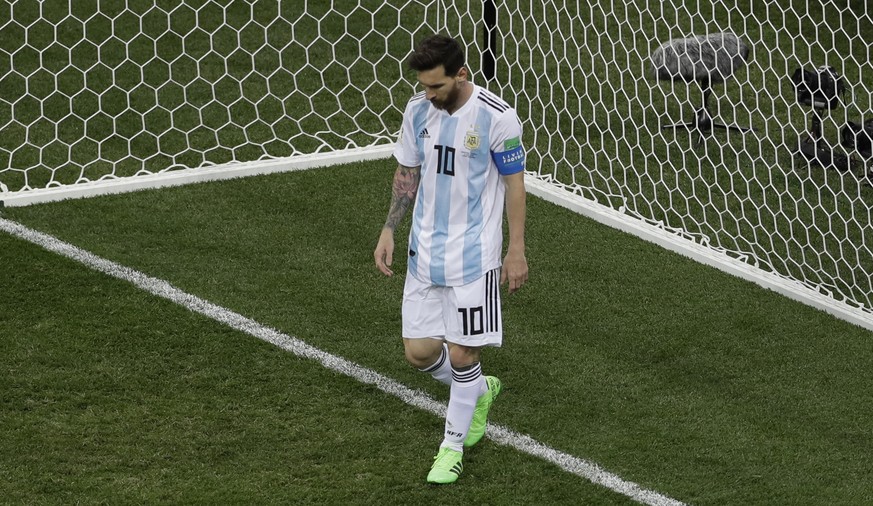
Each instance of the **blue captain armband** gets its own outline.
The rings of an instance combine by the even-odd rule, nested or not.
[[[499,152],[492,152],[492,157],[498,170],[501,175],[511,175],[523,171],[525,164],[525,153],[523,147],[519,145],[514,148],[507,151]]]

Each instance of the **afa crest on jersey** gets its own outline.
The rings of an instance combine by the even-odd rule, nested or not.
[[[480,137],[478,132],[472,130],[467,132],[464,141],[464,145],[467,149],[472,150],[477,149],[480,145]]]

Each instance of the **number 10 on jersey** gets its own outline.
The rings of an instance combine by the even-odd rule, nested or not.
[[[434,147],[437,151],[438,160],[437,169],[437,174],[441,173],[450,176],[455,176],[455,168],[454,164],[455,160],[455,148],[441,145],[435,145]]]

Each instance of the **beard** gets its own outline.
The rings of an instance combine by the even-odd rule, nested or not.
[[[444,100],[438,100],[435,98],[431,100],[432,105],[436,108],[442,110],[453,109],[457,103],[459,99],[460,91],[460,86],[457,85],[453,87]]]

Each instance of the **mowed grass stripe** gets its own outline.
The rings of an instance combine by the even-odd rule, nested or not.
[[[327,368],[373,386],[409,404],[443,418],[447,406],[424,393],[407,387],[383,375],[338,356],[325,352],[298,339],[261,324],[251,319],[176,288],[168,282],[148,275],[98,256],[47,234],[34,230],[14,221],[0,218],[0,230],[85,265],[97,271],[131,283],[147,292],[180,305],[192,311],[210,318],[302,357],[317,361]],[[571,473],[642,503],[655,506],[683,505],[683,503],[654,491],[646,489],[605,470],[596,464],[554,449],[535,440],[529,436],[517,433],[506,427],[490,424],[488,437],[496,442],[548,461]]]

